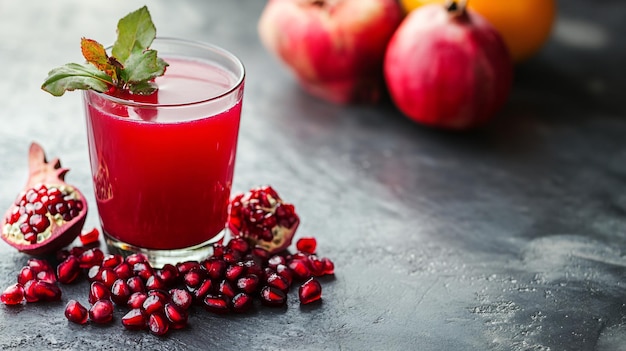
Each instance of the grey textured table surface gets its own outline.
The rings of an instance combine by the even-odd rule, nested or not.
[[[126,332],[118,322],[103,327],[68,324],[62,311],[69,298],[85,299],[86,283],[65,287],[62,303],[32,304],[16,308],[0,307],[0,349],[66,349],[233,350],[246,349],[411,350],[626,350],[626,107],[626,69],[626,5],[620,0],[560,0],[559,18],[550,41],[539,55],[517,68],[515,85],[509,102],[493,124],[473,134],[441,133],[415,125],[389,105],[340,107],[324,103],[304,94],[284,68],[261,47],[255,25],[265,1],[183,1],[147,1],[160,34],[213,42],[241,56],[248,73],[234,188],[239,192],[259,184],[272,184],[283,196],[295,204],[303,220],[298,234],[318,237],[320,254],[335,259],[336,276],[324,281],[323,304],[301,308],[293,291],[286,309],[259,308],[249,315],[220,317],[198,309],[191,315],[189,328],[160,339],[145,332]],[[86,192],[93,203],[81,101],[77,92],[55,99],[38,89],[49,68],[79,59],[79,38],[84,36],[112,43],[117,19],[140,5],[127,2],[0,0],[0,207],[8,207],[25,181],[27,145],[35,139],[72,169],[67,178]],[[28,258],[2,242],[0,246],[0,287],[15,282],[15,274]],[[96,212],[91,211],[86,226],[98,226]]]

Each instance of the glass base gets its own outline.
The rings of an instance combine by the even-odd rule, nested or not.
[[[224,229],[214,237],[207,241],[197,245],[187,248],[170,250],[148,249],[137,247],[123,242],[117,239],[112,237],[103,231],[109,252],[113,254],[120,254],[125,257],[135,253],[141,253],[147,256],[151,265],[156,268],[160,268],[169,263],[175,265],[180,262],[191,260],[200,261],[210,256],[213,252],[213,244],[220,243],[224,240],[227,229]]]

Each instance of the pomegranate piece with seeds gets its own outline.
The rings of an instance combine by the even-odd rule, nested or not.
[[[7,210],[3,222],[1,237],[10,245],[22,252],[33,255],[42,255],[52,253],[68,245],[80,234],[86,218],[87,210],[87,202],[83,194],[75,187],[65,183],[64,179],[68,169],[62,168],[58,157],[47,163],[43,148],[38,143],[32,143],[29,152],[29,178],[24,189],[17,198],[13,205]]]
[[[300,221],[293,205],[284,202],[273,188],[268,186],[252,189],[248,193],[235,195],[230,204],[230,210],[228,226],[235,238],[241,237],[246,239],[253,245],[264,249],[271,253],[283,251],[290,245]]]

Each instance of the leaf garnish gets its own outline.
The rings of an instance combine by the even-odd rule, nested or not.
[[[91,89],[100,92],[106,92],[113,83],[112,79],[109,75],[99,70],[94,66],[90,64],[84,64],[70,63],[54,69],[50,71],[47,78],[42,85],[42,89],[55,96],[59,96],[63,95],[65,91],[72,91],[77,89],[82,90]]]
[[[129,14],[118,22],[117,30],[118,36],[112,48],[112,55],[118,59],[124,65],[131,54],[137,52],[141,52],[149,48],[156,35],[156,29],[151,19],[150,14],[146,6]]]
[[[122,68],[124,66],[118,66],[114,65],[107,54],[105,49],[103,45],[94,40],[90,39],[82,38],[81,41],[81,49],[83,56],[88,62],[92,64],[98,69],[104,72],[108,75],[111,76],[113,81],[117,81],[117,72],[118,68]]]
[[[162,59],[157,56],[157,51],[149,49],[156,35],[156,30],[147,7],[143,7],[128,14],[118,22],[117,31],[117,38],[112,48],[110,57],[103,45],[93,39],[81,38],[81,51],[87,63],[83,64],[71,63],[51,70],[41,88],[55,96],[62,96],[64,92],[78,89],[85,90],[89,89],[101,92],[109,91],[113,87],[122,90],[127,90],[133,94],[149,95],[157,89],[154,78],[163,75],[168,64]]]

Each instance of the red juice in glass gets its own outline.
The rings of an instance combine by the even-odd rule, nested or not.
[[[205,256],[213,243],[223,237],[233,176],[243,92],[243,67],[238,60],[233,62],[208,58],[189,58],[181,55],[178,47],[176,56],[158,52],[169,64],[166,73],[155,81],[159,88],[156,93],[148,97],[137,97],[136,101],[88,91],[84,93],[91,166],[100,220],[109,245],[125,251],[146,253],[155,264],[166,263],[169,256],[173,262]],[[226,55],[228,59],[234,60],[233,55]]]

